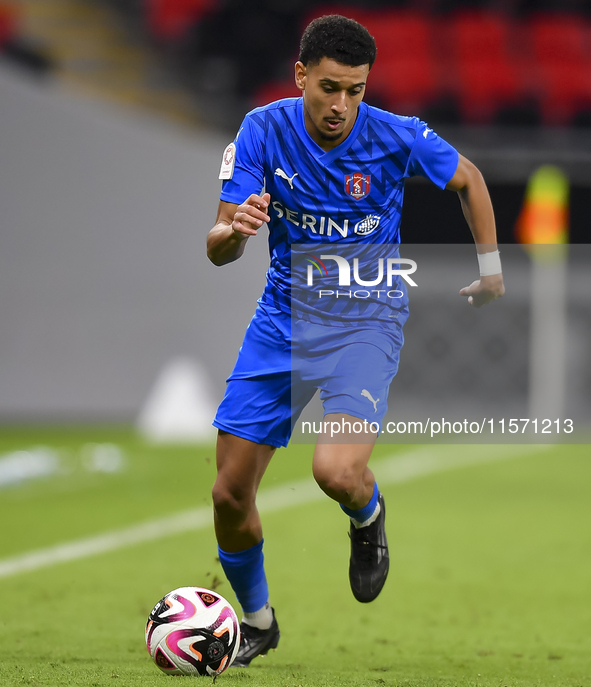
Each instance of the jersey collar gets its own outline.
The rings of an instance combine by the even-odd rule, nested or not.
[[[346,138],[338,145],[329,151],[325,151],[312,139],[305,126],[303,98],[299,98],[297,109],[297,120],[302,140],[311,154],[320,162],[324,164],[329,164],[344,154],[355,141],[364,124],[367,117],[368,107],[366,103],[362,101],[359,106],[358,113],[354,126]]]

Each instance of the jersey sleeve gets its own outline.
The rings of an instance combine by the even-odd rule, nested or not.
[[[408,162],[406,176],[410,177],[418,175],[425,177],[443,189],[452,178],[458,166],[459,155],[456,149],[438,135],[424,122],[417,119],[416,132],[416,137],[412,147]]]
[[[235,152],[235,159],[232,175],[223,181],[220,199],[227,202],[240,204],[253,193],[260,194],[264,184],[262,130],[253,122],[251,117],[247,114],[234,140]]]

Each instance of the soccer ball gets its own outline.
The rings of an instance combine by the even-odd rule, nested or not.
[[[216,676],[220,674],[230,666],[238,651],[240,643],[240,629],[236,614],[230,604],[219,594],[201,587],[181,587],[169,593],[157,603],[148,618],[145,634],[147,648],[155,663],[164,673],[172,675],[193,675]]]

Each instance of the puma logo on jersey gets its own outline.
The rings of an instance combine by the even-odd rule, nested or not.
[[[374,406],[374,410],[377,414],[377,403],[378,403],[380,399],[374,400],[372,396],[368,390],[364,389],[361,391],[361,395],[371,401]]]
[[[285,171],[278,167],[275,171],[275,175],[276,175],[285,180],[289,183],[291,189],[293,190],[294,186],[293,185],[293,180],[297,175],[298,177],[298,173],[293,173],[295,174],[290,177],[288,176]]]
[[[429,132],[433,132],[433,130],[427,127],[423,132],[423,136],[426,140],[426,138]]]

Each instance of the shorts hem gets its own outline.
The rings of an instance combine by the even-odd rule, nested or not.
[[[272,446],[275,448],[287,447],[289,441],[289,437],[286,441],[267,437],[263,439],[240,428],[238,429],[229,425],[225,425],[224,423],[214,420],[212,423],[213,426],[223,431],[258,444],[263,444]]]
[[[361,421],[366,421],[369,423],[374,423],[379,425],[381,431],[381,429],[383,419],[383,415],[378,418],[370,419],[368,416],[360,417],[360,413],[351,411],[351,409],[343,409],[340,408],[336,409],[331,409],[327,411],[324,411],[323,420],[329,414],[344,414],[349,415],[356,418]]]

